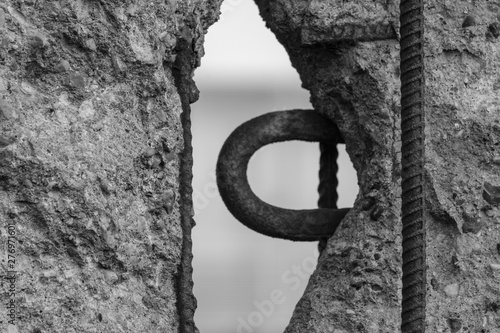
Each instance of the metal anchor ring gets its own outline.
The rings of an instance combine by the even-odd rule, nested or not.
[[[222,198],[229,211],[241,222],[254,231],[273,237],[297,241],[313,241],[331,237],[350,208],[338,209],[321,208],[309,210],[294,210],[281,208],[268,204],[257,197],[250,188],[247,177],[247,169],[250,158],[259,148],[271,143],[295,140],[335,144],[344,142],[338,129],[330,120],[311,110],[292,110],[268,113],[245,122],[233,131],[224,144],[219,155],[216,170],[218,187]]]

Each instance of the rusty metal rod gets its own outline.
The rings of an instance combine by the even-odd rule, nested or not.
[[[402,221],[403,225],[402,234],[403,238],[402,245],[403,272],[402,283],[402,321],[401,328],[403,333],[425,333],[426,301],[426,291],[427,287],[426,274],[425,187],[424,167],[425,163],[425,88],[424,65],[424,0],[402,0],[400,4],[401,38],[400,42],[401,92],[402,178]]]
[[[338,157],[338,152],[337,145],[332,143],[320,142],[320,158],[319,181],[318,190],[319,196],[318,203],[318,207],[321,208],[337,209],[337,205],[338,195],[337,191],[338,181],[337,177],[338,167],[337,161]],[[328,238],[323,238],[319,240],[318,248],[320,253],[326,248]]]

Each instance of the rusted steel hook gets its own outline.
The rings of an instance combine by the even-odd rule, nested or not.
[[[292,140],[325,142],[331,144],[344,143],[337,126],[328,119],[311,110],[292,110],[267,113],[246,122],[233,131],[224,144],[218,158],[217,167],[217,182],[221,196],[228,209],[238,220],[251,229],[268,236],[298,241],[312,241],[331,237],[349,209],[330,209],[322,208],[310,210],[294,210],[280,208],[266,203],[257,197],[250,188],[247,177],[247,169],[250,158],[258,149],[268,144]]]

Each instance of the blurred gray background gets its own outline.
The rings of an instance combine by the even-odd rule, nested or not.
[[[254,117],[272,111],[300,108],[311,108],[308,91],[302,89],[299,78],[292,66],[285,51],[265,25],[258,13],[256,5],[250,0],[226,0],[222,8],[221,19],[211,27],[206,37],[205,52],[201,67],[196,71],[195,80],[201,92],[200,100],[192,106],[194,161],[193,199],[197,226],[193,229],[194,275],[194,292],[199,304],[194,320],[202,333],[270,333],[283,332],[306,285],[317,259],[317,243],[301,243],[274,239],[255,233],[238,222],[227,210],[219,196],[215,181],[215,167],[217,156],[224,141],[237,126]],[[272,204],[286,208],[303,209],[316,208],[319,159],[319,149],[317,143],[287,142],[264,147],[251,159],[248,174],[251,187],[259,197]],[[340,146],[339,207],[351,207],[358,192],[356,176],[345,150]]]

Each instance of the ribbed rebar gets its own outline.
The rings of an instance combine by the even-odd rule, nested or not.
[[[338,167],[337,160],[338,156],[338,152],[336,143],[328,143],[320,142],[320,158],[319,181],[318,191],[319,195],[318,204],[318,208],[324,208],[337,209],[337,204],[338,196],[337,191],[338,181],[337,177]],[[322,252],[326,246],[328,238],[324,238],[319,241],[318,247],[320,252]]]
[[[401,89],[402,173],[402,184],[403,260],[402,321],[401,328],[403,333],[420,333],[425,332],[426,286],[426,246],[425,223],[425,193],[424,172],[425,154],[424,131],[425,121],[424,98],[424,74],[423,51],[424,31],[423,0],[402,0],[400,4],[401,39],[400,43]]]
[[[318,188],[319,197],[318,202],[318,208],[331,208],[336,209],[338,205],[336,205],[338,198],[337,190],[338,182],[337,176],[338,168],[337,162],[338,152],[336,143],[320,143],[320,161],[319,178],[320,180]]]

